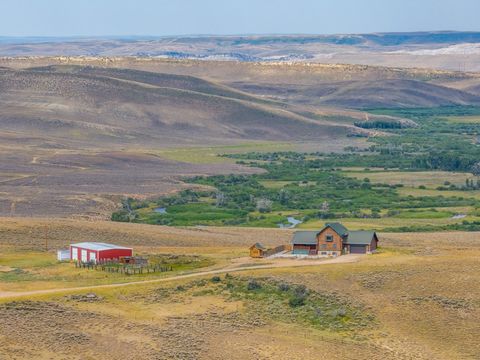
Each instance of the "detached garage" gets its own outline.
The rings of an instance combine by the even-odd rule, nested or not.
[[[374,231],[349,231],[348,236],[344,244],[345,253],[356,254],[370,254],[377,249],[378,241],[378,237]]]
[[[122,257],[133,256],[133,249],[116,245],[104,243],[90,242],[82,242],[84,243],[70,244],[70,259],[74,261],[89,262],[95,262],[120,259]]]

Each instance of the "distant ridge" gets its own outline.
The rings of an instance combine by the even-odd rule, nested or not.
[[[353,34],[321,35],[238,35],[221,36],[199,35],[161,37],[157,36],[113,36],[91,37],[0,37],[0,57],[61,56],[126,57],[178,59],[212,61],[259,62],[298,62],[356,64],[409,67],[418,67],[462,71],[480,71],[480,32],[435,31],[429,32]]]

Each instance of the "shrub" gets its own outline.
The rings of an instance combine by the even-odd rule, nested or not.
[[[249,291],[256,290],[261,288],[261,286],[256,280],[252,279],[251,281],[250,279],[247,285],[247,288]]]
[[[278,285],[278,289],[283,292],[286,292],[290,290],[290,285],[286,283],[281,283]]]
[[[112,221],[121,222],[130,222],[131,220],[129,212],[128,212],[124,210],[120,210],[120,211],[115,212],[111,215],[111,219]]]
[[[306,286],[304,285],[299,285],[295,287],[294,292],[295,296],[300,297],[306,297],[308,294],[308,290]]]
[[[289,305],[292,307],[297,307],[305,305],[305,296],[301,296],[295,295],[289,299]]]
[[[215,276],[211,278],[211,282],[216,283],[220,282],[221,280],[222,279],[218,276]]]
[[[346,310],[345,308],[341,308],[339,309],[333,310],[331,314],[332,314],[333,317],[345,317],[346,315]]]

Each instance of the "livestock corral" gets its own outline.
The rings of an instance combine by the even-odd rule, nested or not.
[[[88,359],[122,357],[152,359],[323,359],[478,359],[480,352],[477,336],[480,319],[480,294],[479,233],[450,232],[436,233],[379,233],[379,247],[374,255],[351,254],[311,261],[304,259],[254,259],[249,256],[249,245],[259,242],[270,248],[289,243],[293,236],[293,230],[234,228],[175,228],[137,224],[120,224],[67,220],[5,218],[0,221],[0,345],[2,359],[39,358]],[[154,254],[160,259],[174,263],[172,271],[134,276],[79,268],[57,260],[55,250],[69,245],[69,238],[81,242],[92,240],[134,247],[135,256]],[[49,225],[48,249],[45,251],[44,230]]]

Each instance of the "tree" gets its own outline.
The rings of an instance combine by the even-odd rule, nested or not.
[[[471,170],[471,172],[476,176],[480,176],[480,162],[475,163],[472,167]]]
[[[221,207],[225,205],[226,199],[225,194],[221,192],[217,192],[215,196],[216,201],[216,205],[217,207]]]
[[[321,209],[320,210],[324,213],[328,213],[330,209],[330,206],[328,202],[326,201],[324,201],[321,206]]]
[[[256,208],[259,212],[263,213],[270,212],[272,208],[273,202],[270,200],[266,198],[261,198],[256,200]]]
[[[284,189],[281,189],[279,193],[279,201],[281,205],[287,205],[289,201],[290,195],[288,191]]]

